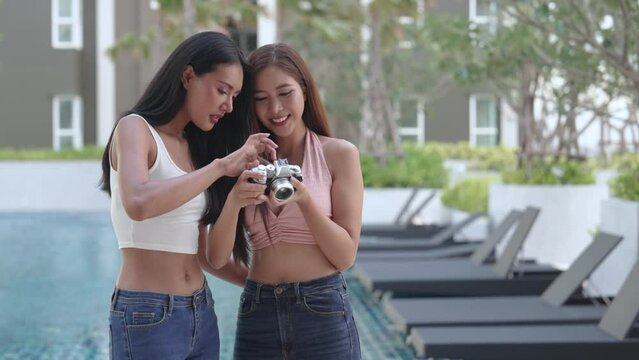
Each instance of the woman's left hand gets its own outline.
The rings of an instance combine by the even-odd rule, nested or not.
[[[296,189],[292,198],[292,201],[298,203],[298,205],[302,205],[306,204],[311,200],[309,192],[305,185],[295,177],[291,177],[290,181],[293,186]]]

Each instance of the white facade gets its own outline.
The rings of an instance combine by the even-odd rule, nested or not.
[[[97,71],[96,78],[96,141],[98,145],[106,145],[114,125],[116,119],[115,82],[115,64],[106,51],[115,43],[115,7],[114,0],[101,0],[96,3],[96,67]]]
[[[265,10],[262,13],[258,14],[257,21],[257,46],[260,46],[273,43],[277,41],[277,0],[258,0],[258,4]]]

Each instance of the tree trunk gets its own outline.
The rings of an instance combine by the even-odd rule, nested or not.
[[[393,115],[391,103],[387,91],[383,68],[383,51],[381,43],[379,16],[376,10],[368,8],[368,22],[371,32],[371,38],[368,47],[368,53],[369,63],[363,105],[360,140],[360,147],[365,152],[372,153],[380,163],[384,163],[388,155],[387,144],[389,138],[394,143],[396,151],[401,151],[396,121]]]
[[[606,129],[607,119],[602,119],[600,123],[600,129],[599,134],[600,132],[599,145],[600,157],[604,160],[604,164],[607,166],[609,163],[609,157],[607,153],[606,140]]]
[[[183,26],[184,38],[187,38],[195,33],[196,13],[195,6],[193,0],[183,0],[183,10],[184,22]]]
[[[578,136],[576,124],[576,109],[579,103],[579,98],[578,100],[579,93],[578,89],[573,81],[569,81],[568,83],[570,87],[569,92],[569,105],[570,107],[566,117],[566,126],[568,133],[566,137],[567,141],[567,151],[566,155],[569,157],[575,157],[577,158],[581,156],[578,140]]]
[[[637,112],[639,111],[639,99],[636,97],[634,97],[630,106],[629,112],[630,116],[629,118],[630,124],[629,129],[634,151],[639,151],[639,120],[637,116]]]
[[[153,39],[152,47],[151,51],[152,57],[152,64],[153,72],[156,72],[160,67],[165,56],[165,50],[166,46],[165,39],[165,32],[164,27],[165,19],[165,15],[163,11],[157,11],[158,18],[157,19],[155,35]]]
[[[538,79],[534,66],[529,63],[524,61],[521,65],[521,75],[520,94],[519,119],[520,123],[519,130],[520,152],[521,150],[520,160],[526,168],[529,175],[532,174],[532,162],[535,150],[534,141],[536,135],[534,110],[536,86]]]

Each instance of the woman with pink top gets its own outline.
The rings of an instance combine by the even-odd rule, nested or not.
[[[349,142],[331,137],[325,113],[314,81],[302,58],[289,45],[273,44],[258,48],[249,57],[254,79],[254,111],[252,117],[255,132],[268,132],[277,145],[277,157],[301,167],[302,181],[293,176],[289,179],[295,191],[288,201],[279,201],[259,183],[259,174],[245,170],[231,192],[219,218],[212,230],[214,241],[227,244],[229,254],[232,246],[235,259],[249,265],[246,284],[240,300],[235,348],[235,359],[360,359],[360,346],[347,286],[341,272],[353,265],[357,251],[361,222],[363,187],[358,150]],[[251,194],[264,202],[258,205],[245,203]],[[250,242],[251,258],[246,250]]]

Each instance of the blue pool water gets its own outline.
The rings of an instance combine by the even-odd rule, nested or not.
[[[107,213],[22,213],[18,214],[0,214],[0,359],[55,359],[74,360],[108,359],[108,312],[109,300],[119,268],[119,253]],[[346,273],[353,295],[353,305],[361,339],[364,359],[411,359],[415,356],[404,344],[404,340],[383,315],[378,306],[372,301],[358,282]],[[215,298],[222,344],[222,359],[231,359],[238,299],[241,289],[212,277],[208,277]]]

